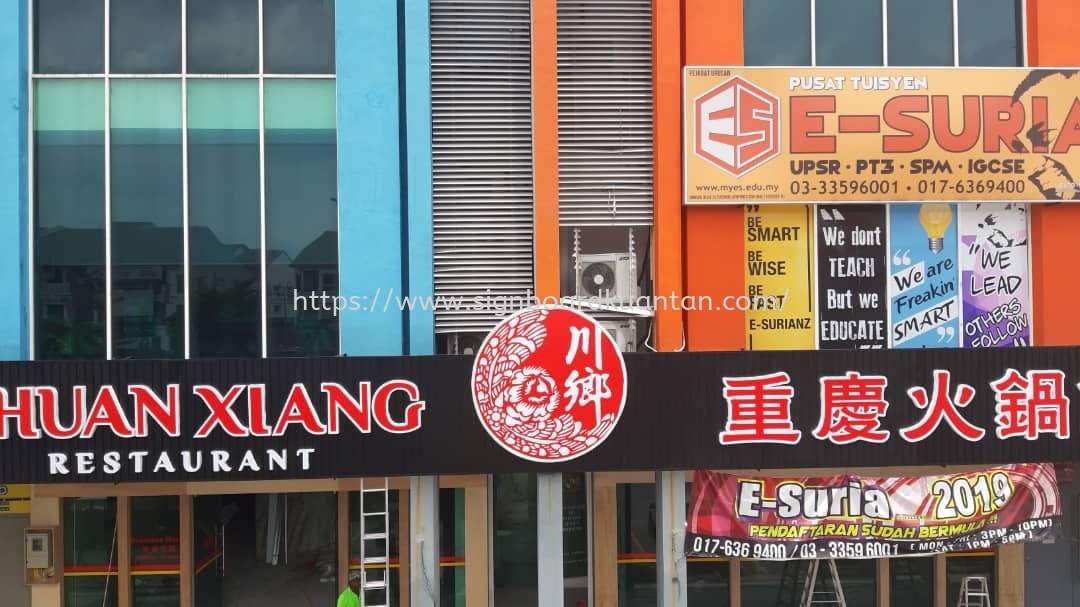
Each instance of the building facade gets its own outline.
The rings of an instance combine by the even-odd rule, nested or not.
[[[1080,62],[1072,37],[1080,6],[1071,0],[353,0],[23,0],[1,9],[0,44],[7,51],[0,83],[9,101],[0,111],[0,171],[8,193],[0,198],[0,279],[12,289],[0,302],[0,356],[9,361],[47,361],[78,378],[96,361],[203,361],[369,357],[473,356],[495,324],[530,298],[591,297],[598,283],[625,296],[684,294],[716,302],[754,292],[747,225],[799,225],[805,234],[769,290],[792,290],[810,326],[762,323],[759,310],[659,308],[647,313],[592,309],[626,353],[844,349],[824,338],[825,281],[807,236],[824,206],[684,206],[684,68],[688,66],[1069,67]],[[684,524],[693,470],[657,467],[576,470],[391,476],[388,482],[389,605],[772,606],[784,563],[684,556],[669,530]],[[0,536],[17,542],[25,526],[56,529],[55,580],[23,585],[23,565],[0,563],[18,607],[224,607],[244,596],[312,605],[334,601],[349,570],[365,569],[362,495],[383,477],[282,475],[241,481],[227,474],[188,481],[10,483],[10,495],[30,498],[0,518]],[[922,558],[845,560],[838,563],[850,605],[954,605],[964,574],[986,575],[999,606],[1080,604],[1076,548],[1076,487],[1063,475],[1064,539]],[[1026,271],[1018,296],[1030,311],[1029,328],[1014,346],[1080,346],[1071,262],[1080,209],[1050,203],[1025,205]],[[972,468],[930,462],[857,468],[860,474],[890,476]],[[840,473],[841,469],[795,457],[760,474]],[[898,233],[902,210],[880,206],[881,222]],[[269,576],[237,585],[234,571],[253,572],[272,565]],[[966,348],[960,325],[946,346]]]

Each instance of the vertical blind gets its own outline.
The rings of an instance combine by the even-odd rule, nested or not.
[[[530,0],[431,0],[431,16],[434,249],[434,286],[436,298],[465,300],[460,309],[444,306],[434,311],[436,333],[486,333],[503,317],[490,306],[477,306],[476,301],[499,297],[522,297],[533,288],[533,221]]]
[[[560,224],[565,227],[610,226],[651,226],[653,218],[653,132],[652,21],[651,0],[557,0]]]

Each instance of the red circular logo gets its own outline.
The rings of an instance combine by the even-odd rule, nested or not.
[[[610,334],[594,320],[580,312],[560,307],[541,307],[522,311],[502,321],[486,337],[475,358],[472,375],[472,392],[477,415],[490,436],[506,450],[524,459],[548,463],[568,461],[587,453],[602,443],[613,430],[623,411],[626,394],[626,370],[622,354]]]

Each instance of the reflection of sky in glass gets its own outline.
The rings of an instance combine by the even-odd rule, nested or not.
[[[792,66],[807,65],[811,64],[810,39],[810,5],[809,1],[773,0],[755,0],[744,3],[744,54],[745,64],[751,66],[788,65]]]
[[[188,71],[194,73],[258,73],[258,0],[187,0]]]
[[[174,0],[110,0],[110,17],[111,21],[110,38],[110,69],[115,72],[142,73],[178,73],[180,69],[180,4]]]
[[[959,0],[959,38],[960,64],[975,66],[1020,66],[1021,60],[1017,52],[1017,30],[1018,12],[1015,0]]]
[[[881,3],[862,0],[816,0],[816,19],[817,65],[822,66],[878,66],[882,64],[882,22]]]
[[[264,34],[265,72],[270,73],[332,73],[334,69],[334,0],[264,0],[264,17],[266,21]]]
[[[889,65],[894,66],[950,66],[954,64],[953,55],[953,24],[951,0],[905,0],[901,2],[889,2],[888,7],[888,25]]]
[[[36,51],[36,70],[43,73],[101,73],[104,65],[104,0],[37,0],[36,28],[34,32]]]
[[[264,45],[266,73],[334,73],[334,0],[264,0]],[[188,58],[190,73],[257,73],[258,20],[257,0],[188,0]],[[141,73],[180,73],[180,3],[176,0],[111,0],[111,69],[116,72]],[[39,0],[35,35],[38,71],[44,73],[102,73],[104,68],[104,0]]]

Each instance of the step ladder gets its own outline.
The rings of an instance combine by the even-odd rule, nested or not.
[[[964,576],[962,580],[960,593],[956,607],[991,607],[991,600],[987,578],[984,576]]]
[[[361,522],[361,546],[360,555],[362,604],[366,607],[388,607],[390,603],[390,554],[389,549],[390,533],[389,516],[389,478],[375,479],[361,479],[360,498]]]
[[[840,582],[834,559],[824,559],[828,567],[830,588],[818,589],[818,576],[820,572],[821,559],[811,561],[805,584],[801,603],[802,607],[810,607],[816,605],[837,605],[841,607],[846,607],[846,602]]]

